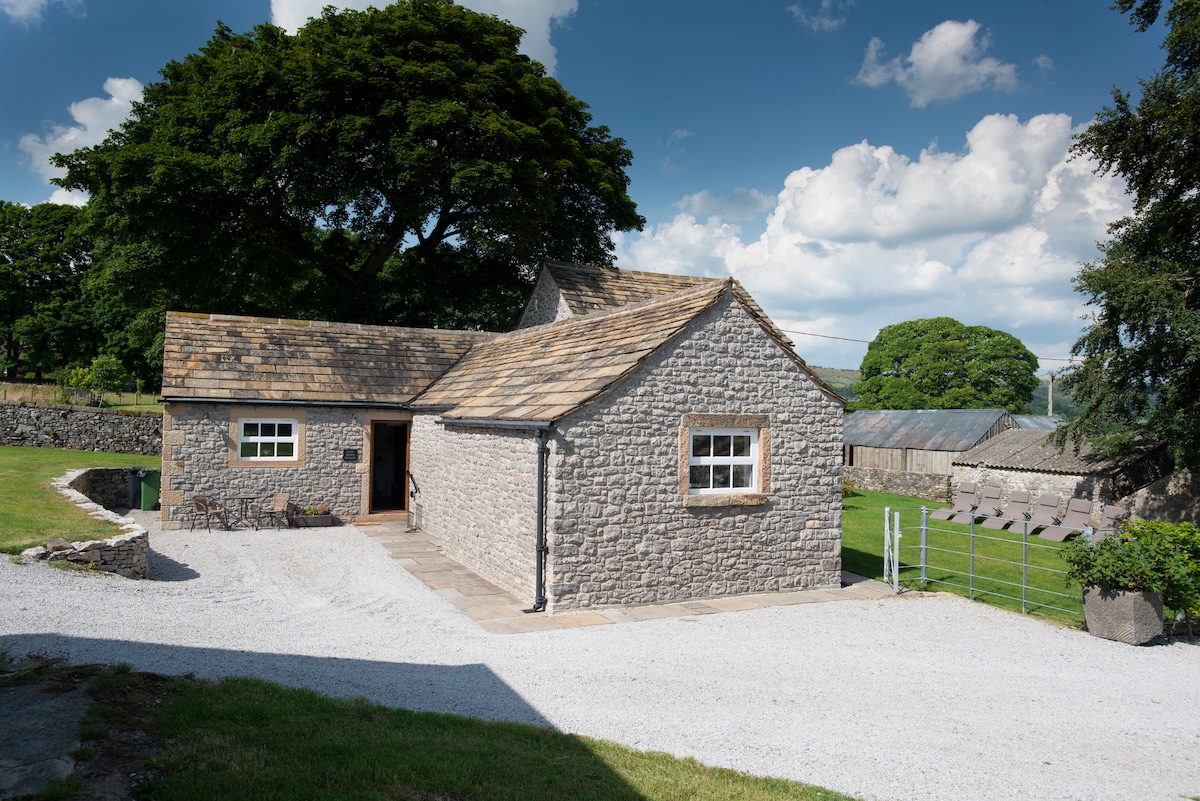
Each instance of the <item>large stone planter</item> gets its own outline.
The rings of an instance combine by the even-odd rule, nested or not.
[[[1144,645],[1163,633],[1163,605],[1161,593],[1126,591],[1103,591],[1096,587],[1088,586],[1083,589],[1084,612],[1087,631],[1096,636],[1133,645]]]

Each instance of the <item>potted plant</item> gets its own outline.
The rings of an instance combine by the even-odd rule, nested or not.
[[[1138,645],[1147,643],[1163,633],[1163,606],[1189,616],[1200,597],[1200,532],[1191,524],[1173,524],[1148,521],[1126,521],[1117,532],[1093,543],[1085,538],[1077,538],[1065,546],[1062,555],[1068,566],[1067,581],[1082,584],[1085,622],[1088,632],[1104,638]]]
[[[292,525],[300,527],[333,526],[335,519],[328,504],[321,503],[304,507],[295,507],[292,516]]]

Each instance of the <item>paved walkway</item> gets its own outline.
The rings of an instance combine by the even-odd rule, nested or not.
[[[440,539],[397,520],[355,524],[361,531],[385,547],[401,566],[486,631],[500,635],[712,614],[770,607],[844,600],[892,597],[892,589],[883,583],[849,573],[842,573],[841,589],[779,592],[650,605],[544,614],[527,612],[532,602],[517,597],[484,579],[444,554]]]

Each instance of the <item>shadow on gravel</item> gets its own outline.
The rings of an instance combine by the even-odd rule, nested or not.
[[[22,660],[27,654],[47,658],[65,657],[73,663],[131,664],[135,670],[166,674],[194,674],[205,679],[232,676],[254,677],[288,686],[306,688],[337,697],[361,697],[378,704],[412,710],[442,712],[490,720],[520,722],[553,729],[552,724],[484,664],[433,665],[252,652],[73,637],[50,634],[0,635],[0,653],[7,653],[10,660]]]
[[[175,581],[185,581],[198,578],[200,574],[184,563],[179,562],[158,552],[151,548],[149,552],[149,580],[174,582]]]

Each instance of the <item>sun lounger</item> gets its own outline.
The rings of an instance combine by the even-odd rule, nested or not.
[[[1047,493],[1039,495],[1033,507],[1029,520],[1029,529],[1031,533],[1041,527],[1058,525],[1061,521],[1058,513],[1062,500],[1060,496]]]
[[[950,522],[968,525],[979,515],[996,515],[1000,513],[1002,490],[1001,486],[984,486],[978,501],[978,505],[973,511],[954,514],[950,518]]]
[[[952,506],[948,508],[938,509],[930,513],[929,518],[936,520],[949,520],[953,515],[973,512],[978,505],[978,486],[976,482],[966,481],[960,483],[956,491]]]
[[[1099,539],[1103,539],[1104,536],[1113,532],[1119,527],[1120,523],[1130,516],[1130,511],[1120,506],[1110,505],[1105,505],[1102,512],[1101,520],[1096,530]]]
[[[985,518],[982,523],[982,527],[990,529],[1001,530],[1013,523],[1021,523],[1029,518],[1029,505],[1031,493],[1024,490],[1013,490],[1009,495],[1007,504],[1002,512],[998,512],[996,516],[990,516]],[[1013,526],[1015,531],[1020,526]]]
[[[1040,532],[1039,536],[1047,540],[1061,542],[1072,536],[1081,533],[1085,527],[1089,526],[1094,504],[1086,499],[1074,498],[1068,502],[1067,511],[1058,525],[1047,526]]]

